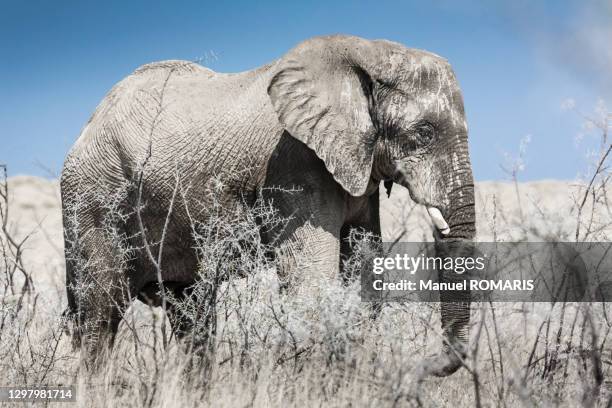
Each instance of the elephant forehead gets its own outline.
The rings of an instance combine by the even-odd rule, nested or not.
[[[420,118],[426,118],[449,121],[456,129],[467,129],[461,101],[456,100],[450,93],[434,90],[425,89],[410,93],[404,92],[395,92],[387,96],[387,103],[384,112],[396,120],[405,120],[411,122]]]
[[[458,85],[453,72],[449,64],[438,59],[428,58],[424,60],[414,61],[406,67],[403,71],[399,85],[404,90],[408,92],[413,92],[421,90],[429,91],[438,94],[446,93],[451,94],[458,91]]]
[[[438,118],[444,118],[448,120],[456,127],[466,127],[462,103],[458,102],[450,93],[430,91],[420,95],[417,99],[423,111]]]
[[[397,49],[386,55],[386,57],[379,65],[379,74],[382,79],[388,82],[395,82],[407,91],[411,90],[415,88],[430,87],[457,87],[456,80],[451,66],[447,60],[435,54],[422,50],[405,48]]]
[[[390,54],[386,62],[382,64],[380,74],[384,82],[390,83],[397,91],[408,99],[416,100],[420,110],[439,115],[450,114],[453,120],[463,121],[463,106],[461,93],[454,73],[449,63],[441,57],[425,51],[410,49],[404,49]],[[408,107],[405,103],[400,105]]]

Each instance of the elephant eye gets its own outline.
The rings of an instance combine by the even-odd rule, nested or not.
[[[418,147],[424,147],[430,144],[434,138],[435,134],[435,130],[432,124],[426,122],[424,123],[420,123],[415,129],[415,133]]]

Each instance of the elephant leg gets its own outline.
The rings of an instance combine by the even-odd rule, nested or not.
[[[355,261],[357,257],[366,256],[366,251],[375,251],[369,255],[376,254],[382,254],[382,249],[379,207],[379,193],[377,188],[375,193],[368,197],[360,199],[362,202],[355,214],[342,226],[340,234],[340,272],[343,283],[347,285],[351,283],[358,278],[362,271],[356,269],[351,261]],[[372,268],[371,262],[367,262],[362,266],[371,272]]]
[[[287,207],[280,207],[279,212],[281,217],[289,220],[275,240],[277,264],[277,271],[282,291],[292,291],[295,287],[299,292],[315,290],[329,284],[332,280],[337,279],[339,271],[340,241],[340,231],[343,220],[342,203],[339,197],[329,197],[325,207],[323,197],[299,197]]]
[[[346,219],[347,200],[348,194],[334,179],[315,152],[285,131],[275,148],[267,167],[265,178],[261,191],[263,202],[267,205],[271,205],[279,223],[262,228],[262,241],[274,247],[281,290],[303,289],[323,285],[331,279],[337,279],[339,270],[340,242],[340,230]]]
[[[280,245],[277,251],[278,263],[278,273],[282,291],[291,291],[295,288],[301,292],[306,291],[315,291],[319,288],[330,283],[333,279],[337,279],[339,271],[339,263],[340,245],[339,241],[340,229],[339,223],[333,227],[317,225],[309,221],[296,228]]]
[[[81,349],[86,366],[94,370],[98,368],[112,348],[119,324],[129,304],[132,292],[125,275],[123,258],[125,254],[121,250],[107,235],[104,230],[95,228],[89,230],[84,237],[67,237],[66,244],[67,291],[68,295],[69,313],[74,323],[73,346]]]
[[[168,305],[166,310],[174,335],[184,351],[189,357],[189,366],[196,366],[201,369],[210,367],[214,354],[217,318],[216,311],[216,289],[195,284],[176,287],[172,289],[174,300]]]

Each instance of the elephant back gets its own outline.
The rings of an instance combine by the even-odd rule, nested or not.
[[[133,75],[138,75],[142,74],[153,73],[156,71],[170,72],[172,70],[173,74],[196,73],[212,76],[216,73],[212,70],[194,62],[183,60],[163,60],[165,61],[152,62],[138,67],[133,73]]]

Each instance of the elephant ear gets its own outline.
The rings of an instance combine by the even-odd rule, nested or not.
[[[280,122],[290,134],[311,148],[323,162],[336,181],[349,193],[354,196],[363,195],[369,182],[377,133],[370,114],[372,108],[371,79],[362,61],[371,58],[371,47],[366,40],[350,37],[335,36],[315,38],[302,43],[292,50],[276,64],[276,72],[268,87],[268,93]]]

